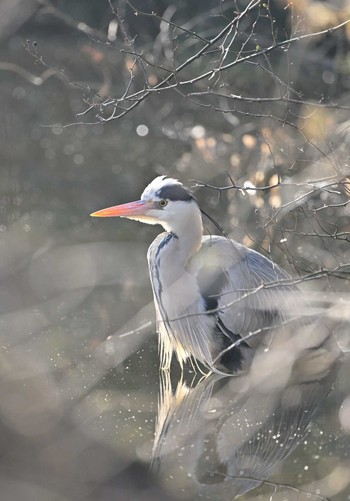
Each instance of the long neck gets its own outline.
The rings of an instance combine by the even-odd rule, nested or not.
[[[200,209],[195,202],[187,202],[186,213],[184,213],[182,218],[180,218],[172,223],[169,229],[176,237],[176,249],[173,249],[172,256],[171,256],[179,266],[185,267],[191,258],[200,248],[202,244],[203,229]]]
[[[201,214],[197,204],[193,203],[188,208],[188,212],[185,217],[181,218],[174,223],[166,227],[168,232],[157,238],[156,241],[155,260],[161,271],[164,280],[169,284],[173,282],[183,273],[192,257],[197,253],[201,246],[203,230],[202,223]]]

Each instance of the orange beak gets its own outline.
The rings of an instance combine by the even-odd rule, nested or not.
[[[152,208],[150,202],[140,200],[133,202],[106,208],[90,214],[90,216],[95,217],[123,217],[144,216],[148,210]]]

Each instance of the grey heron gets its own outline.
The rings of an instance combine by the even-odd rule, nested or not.
[[[252,357],[254,350],[260,342],[259,337],[251,333],[267,331],[285,320],[288,309],[293,308],[288,291],[298,291],[294,286],[287,283],[290,277],[283,269],[261,254],[223,236],[203,236],[203,228],[201,210],[192,192],[176,179],[158,176],[146,187],[138,201],[110,207],[93,213],[93,217],[122,217],[153,225],[160,224],[166,231],[157,236],[149,248],[147,256],[156,312],[161,368],[169,369],[174,352],[181,366],[189,358],[195,359],[214,372],[228,371],[233,372],[245,366]]]

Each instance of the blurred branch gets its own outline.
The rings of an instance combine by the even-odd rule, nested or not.
[[[24,23],[29,19],[38,8],[37,1],[35,0],[2,0],[0,3],[0,38],[5,39],[10,36]]]
[[[278,97],[254,97],[242,96],[230,94],[222,94],[217,92],[207,91],[202,91],[198,92],[194,92],[186,94],[187,97],[197,97],[210,96],[221,97],[226,99],[235,101],[259,104],[264,103],[277,103],[302,104],[306,106],[319,108],[321,106],[325,108],[350,110],[350,106],[342,105],[335,103],[329,103],[325,102],[325,98],[322,96],[319,102],[306,101],[301,98],[301,96],[299,100],[288,97],[287,95]],[[216,111],[220,111],[219,107]]]
[[[93,40],[99,42],[108,43],[108,38],[105,33],[105,32],[89,26],[85,23],[76,21],[73,18],[56,7],[48,0],[36,0],[37,4],[42,5],[42,13],[51,15],[62,22],[69,27],[74,29],[86,35]]]
[[[43,72],[40,76],[35,75],[24,68],[14,63],[4,62],[0,62],[0,71],[4,71],[11,72],[15,73],[30,83],[34,85],[39,86],[46,82],[50,77],[54,76],[58,76],[58,77],[62,76],[61,71],[53,68],[49,68]]]

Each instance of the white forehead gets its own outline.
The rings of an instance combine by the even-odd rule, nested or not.
[[[167,177],[163,175],[157,177],[146,187],[141,196],[141,200],[149,200],[154,198],[159,197],[159,193],[163,188],[173,186],[183,186],[182,183],[175,179],[171,178],[167,178]]]

